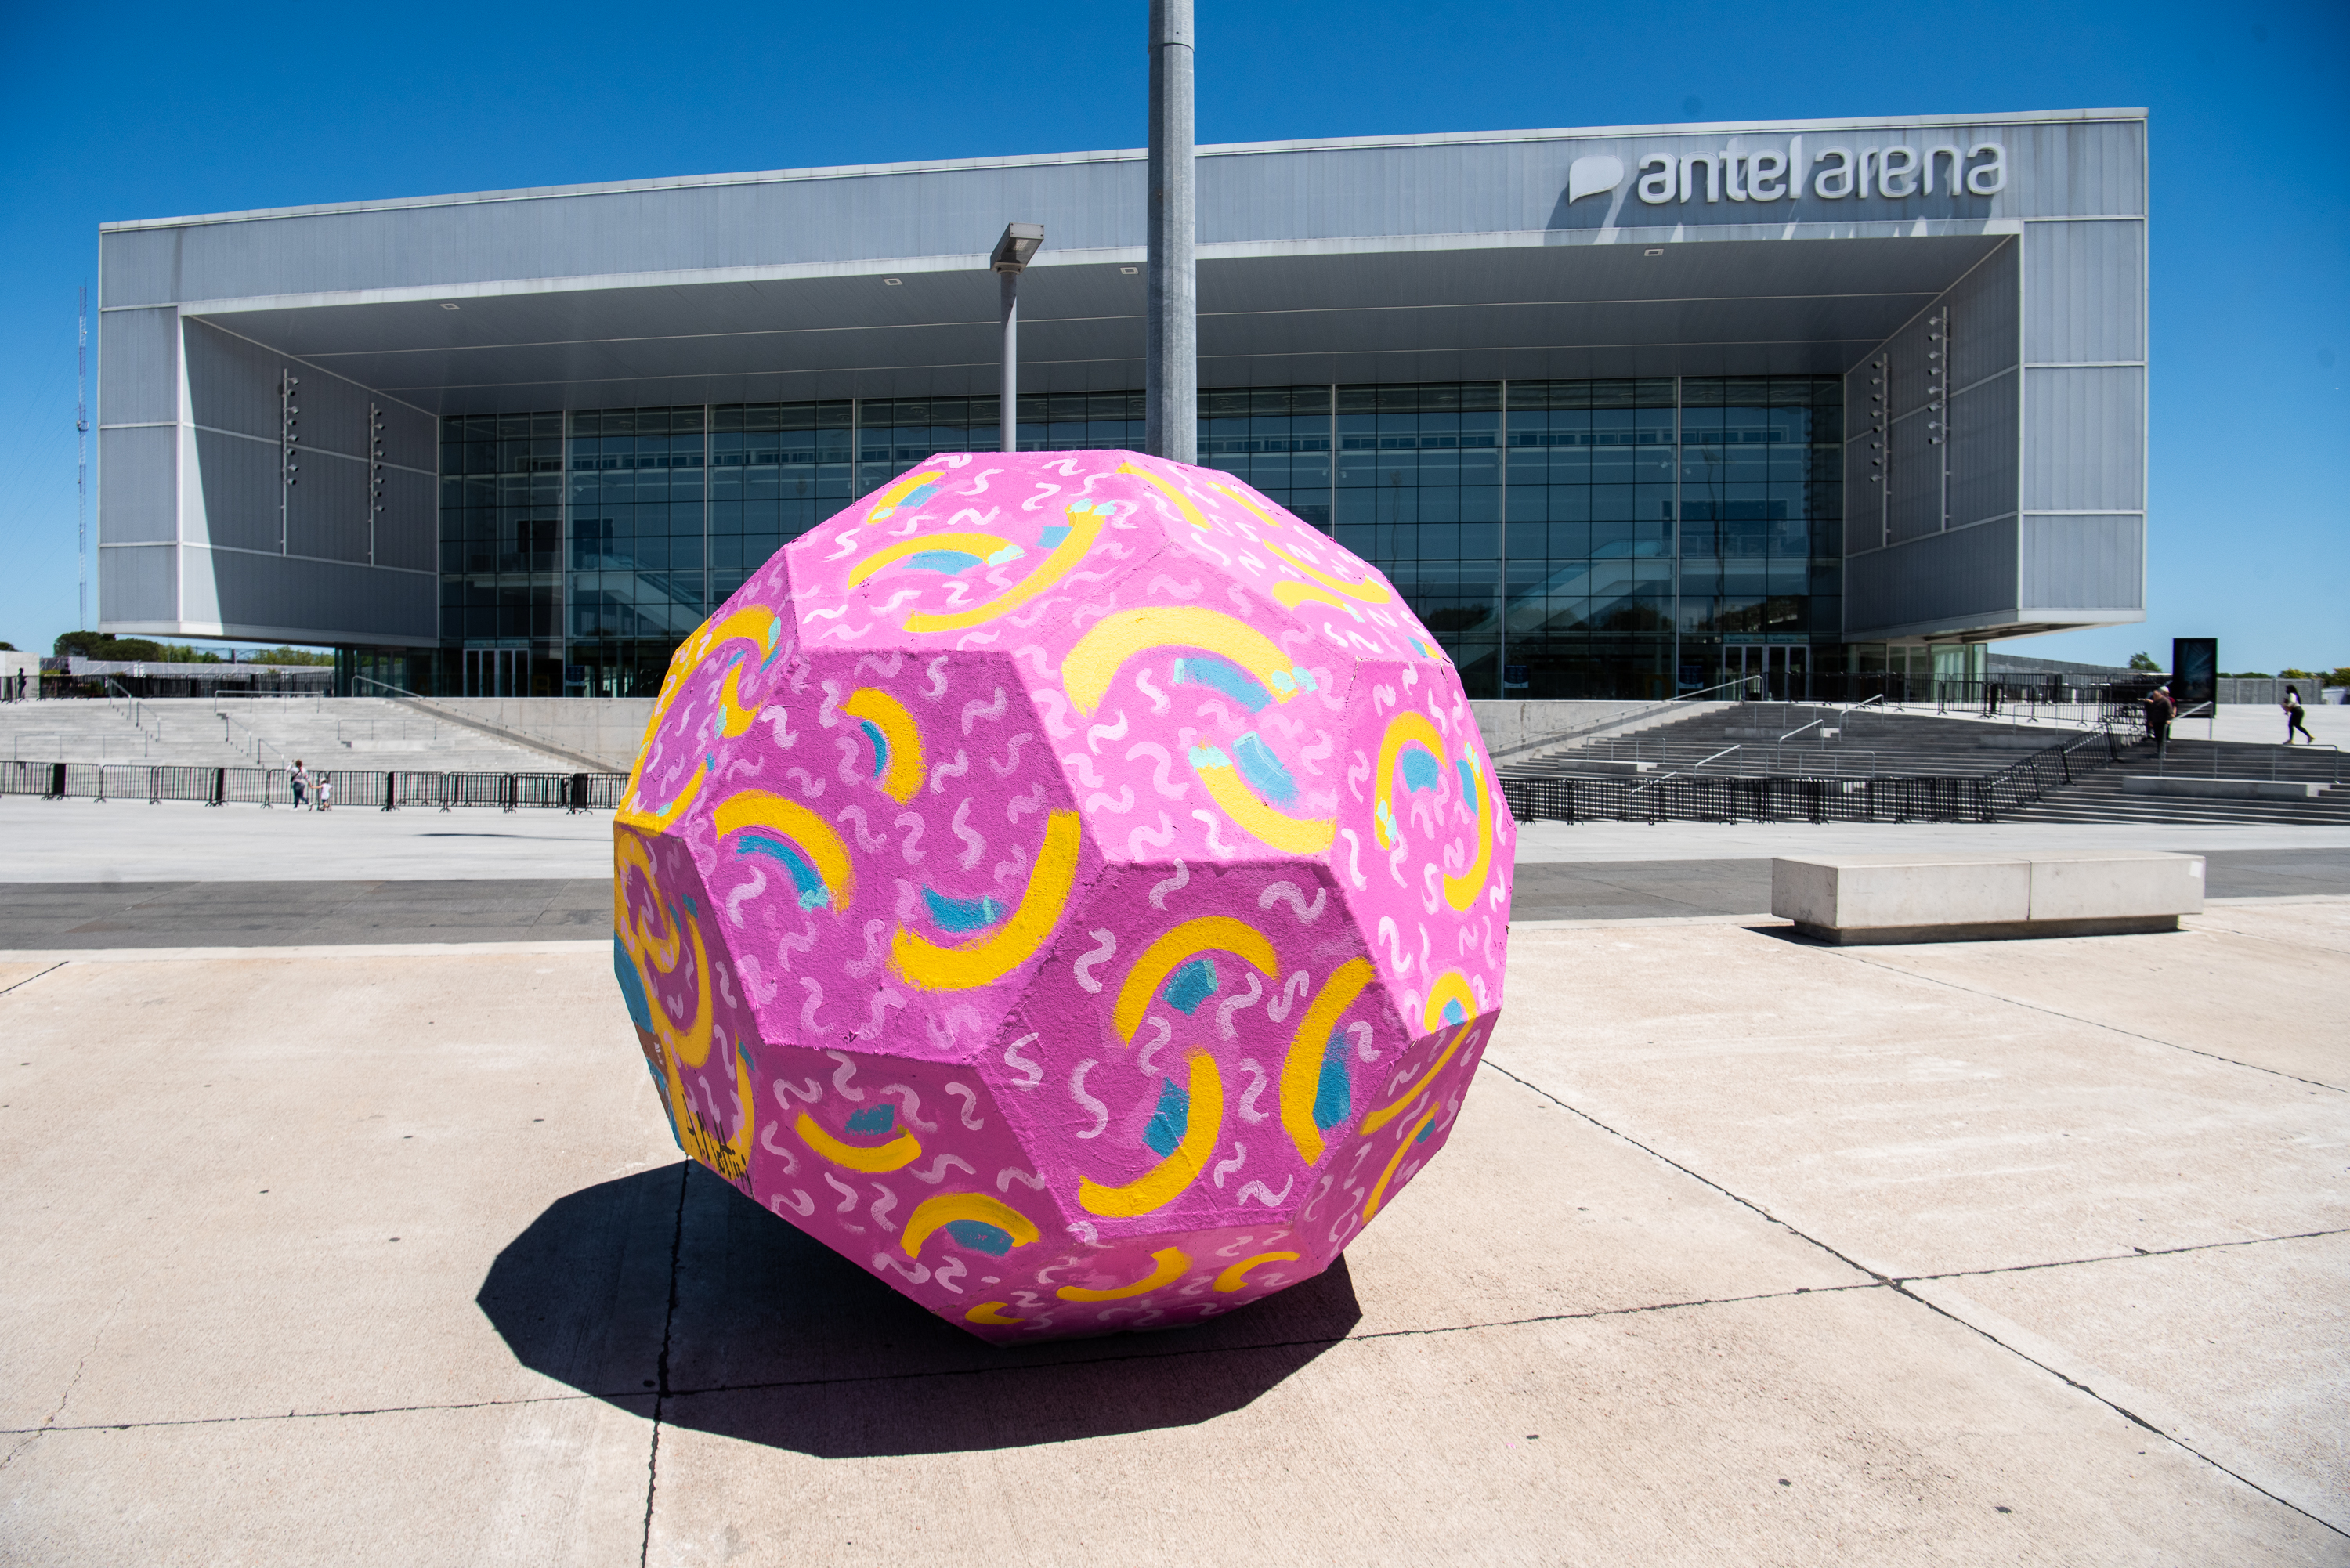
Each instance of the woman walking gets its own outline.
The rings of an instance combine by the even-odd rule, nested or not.
[[[2283,699],[2281,704],[2288,719],[2287,745],[2293,744],[2293,733],[2297,731],[2313,745],[2316,743],[2314,734],[2306,726],[2304,721],[2304,708],[2295,687],[2288,686]]]

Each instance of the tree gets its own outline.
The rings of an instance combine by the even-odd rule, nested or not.
[[[2129,660],[2129,669],[2134,671],[2158,671],[2161,668],[2149,654],[2141,651],[2133,654]]]

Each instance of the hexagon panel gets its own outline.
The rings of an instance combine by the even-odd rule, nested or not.
[[[1114,452],[939,455],[782,549],[677,650],[615,825],[616,971],[661,1103],[682,1150],[752,1198],[942,1317],[999,1343],[1197,1323],[1312,1277],[1443,1147],[1501,1005],[1514,831],[1455,670],[1380,574],[1231,474]]]

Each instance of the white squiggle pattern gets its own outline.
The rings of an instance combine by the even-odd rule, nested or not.
[[[1095,967],[1116,955],[1118,945],[1114,933],[1107,929],[1097,929],[1088,933],[1098,944],[1076,961],[1072,967],[1073,977],[1080,987],[1090,993],[1098,994],[1104,988],[1103,982],[1093,976],[1092,971]]]
[[[1243,971],[1249,989],[1244,993],[1236,995],[1219,1004],[1216,1012],[1216,1024],[1220,1037],[1228,1041],[1237,1039],[1238,1030],[1232,1018],[1235,1012],[1253,1006],[1264,996],[1264,989],[1258,974],[1253,967]]]
[[[1286,1200],[1295,1180],[1294,1172],[1284,1179],[1280,1191],[1274,1192],[1263,1180],[1252,1180],[1240,1189],[1238,1198],[1241,1202],[1260,1201],[1269,1209],[1274,1209]]]
[[[909,1085],[893,1083],[878,1092],[882,1096],[899,1096],[901,1116],[907,1123],[920,1132],[933,1133],[938,1130],[938,1123],[922,1119],[920,1114],[920,1098],[918,1092]]]
[[[1326,887],[1317,887],[1312,903],[1307,903],[1301,889],[1294,883],[1284,880],[1269,885],[1260,895],[1258,904],[1261,910],[1268,910],[1277,902],[1285,903],[1302,925],[1316,922],[1326,907],[1329,890]]]
[[[837,1212],[843,1214],[853,1212],[860,1200],[857,1191],[828,1170],[819,1173],[824,1180],[841,1195],[841,1202],[837,1205]]]
[[[969,1085],[960,1082],[950,1082],[945,1088],[945,1093],[961,1103],[960,1122],[965,1129],[974,1131],[983,1130],[985,1125],[985,1118],[975,1116],[978,1094]]]
[[[1149,895],[1150,905],[1163,912],[1166,909],[1166,898],[1170,894],[1180,891],[1189,885],[1190,877],[1187,867],[1181,859],[1173,862],[1173,875],[1153,886]]]
[[[934,1158],[927,1170],[918,1168],[909,1169],[908,1174],[927,1185],[936,1186],[945,1179],[950,1168],[957,1168],[967,1174],[976,1174],[976,1168],[960,1157],[950,1152],[942,1152]]]
[[[1138,1072],[1148,1075],[1158,1070],[1155,1065],[1155,1053],[1169,1044],[1173,1035],[1172,1025],[1162,1016],[1153,1014],[1146,1021],[1156,1027],[1157,1034],[1140,1048],[1137,1059]]]
[[[1006,1045],[1003,1057],[1007,1065],[1026,1072],[1027,1077],[1012,1080],[1012,1086],[1025,1090],[1033,1090],[1041,1085],[1044,1077],[1042,1066],[1035,1060],[1019,1054],[1021,1047],[1036,1040],[1039,1034],[1033,1032]]]
[[[1238,1113],[1243,1122],[1253,1125],[1260,1124],[1266,1120],[1269,1113],[1256,1107],[1256,1098],[1266,1089],[1269,1079],[1264,1068],[1253,1058],[1243,1059],[1237,1065],[1239,1070],[1249,1075],[1252,1081],[1240,1098]]]
[[[1048,1184],[1041,1175],[1014,1167],[1005,1167],[998,1172],[995,1184],[999,1192],[1008,1194],[1012,1184],[1016,1180],[1035,1191],[1044,1191]]]
[[[1243,1168],[1246,1159],[1246,1147],[1244,1143],[1235,1139],[1232,1158],[1216,1163],[1212,1169],[1211,1178],[1213,1185],[1220,1190],[1223,1189],[1228,1177]]]
[[[1074,1136],[1080,1139],[1092,1139],[1099,1137],[1108,1127],[1109,1113],[1106,1105],[1087,1093],[1083,1085],[1088,1071],[1097,1064],[1096,1059],[1086,1058],[1079,1063],[1072,1073],[1069,1087],[1072,1098],[1097,1116],[1096,1125],[1089,1130],[1077,1131]]]
[[[858,1069],[855,1062],[844,1053],[837,1050],[827,1050],[825,1054],[837,1063],[838,1066],[831,1080],[834,1091],[844,1098],[856,1103],[862,1103],[866,1097],[865,1091],[853,1086],[851,1082]]]
[[[878,1195],[868,1212],[869,1216],[885,1232],[895,1233],[898,1228],[888,1220],[887,1215],[893,1211],[899,1200],[895,1193],[883,1184],[874,1182],[873,1187]]]
[[[984,837],[969,826],[969,817],[973,802],[967,797],[959,803],[950,825],[951,832],[967,846],[965,852],[957,857],[957,863],[962,870],[968,871],[974,867],[985,851],[986,842]]]
[[[1311,976],[1309,971],[1300,969],[1290,975],[1278,993],[1268,1002],[1266,1009],[1268,1017],[1276,1023],[1284,1022],[1291,1009],[1303,1000],[1311,988]]]
[[[965,1262],[959,1256],[946,1260],[936,1267],[931,1282],[959,1295],[962,1293],[962,1287],[953,1282],[962,1277],[966,1272]]]

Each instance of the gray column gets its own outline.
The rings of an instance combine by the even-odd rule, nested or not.
[[[1145,449],[1151,454],[1189,464],[1196,459],[1197,380],[1193,90],[1194,43],[1191,0],[1150,0],[1150,29]]]
[[[1000,451],[1008,453],[1016,452],[1018,359],[1017,338],[1017,293],[1020,273],[1011,270],[999,270],[1002,330],[1000,409]]]

